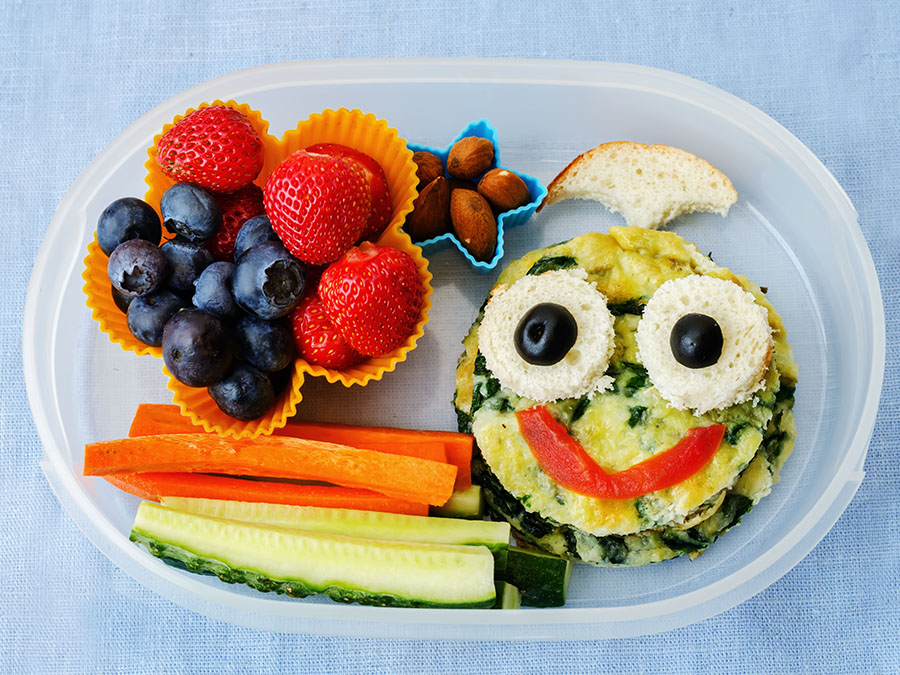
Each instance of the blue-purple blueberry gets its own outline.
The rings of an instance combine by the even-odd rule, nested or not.
[[[97,225],[97,240],[101,249],[108,256],[123,242],[135,239],[142,239],[158,246],[162,230],[159,216],[151,206],[142,200],[130,197],[125,197],[114,201],[106,207],[99,217]]]
[[[234,350],[233,339],[225,324],[219,317],[199,309],[185,309],[176,314],[166,323],[162,338],[163,358],[168,371],[181,383],[193,387],[207,387],[220,380],[228,370],[232,362]]]
[[[235,241],[234,260],[237,261],[243,253],[257,245],[266,241],[280,241],[277,235],[272,228],[271,223],[268,217],[264,215],[260,215],[249,219],[242,225],[236,237]]]
[[[265,372],[273,372],[281,370],[290,365],[294,358],[295,346],[292,329],[286,319],[267,321],[245,314],[235,325],[234,330],[237,358],[244,361]]]
[[[159,347],[162,343],[164,329],[168,321],[180,310],[186,306],[185,300],[168,290],[163,289],[149,295],[133,299],[128,307],[126,320],[129,329],[133,336],[144,344]]]
[[[111,283],[110,288],[112,298],[116,306],[123,314],[127,313],[129,305],[134,298],[118,291]]]
[[[290,313],[302,298],[305,290],[307,273],[304,264],[288,252],[279,241],[266,241],[255,246],[245,252],[236,263],[232,284],[232,289],[235,300],[244,310],[262,319],[270,320],[282,317]]]
[[[232,263],[224,261],[218,261],[206,267],[194,283],[195,290],[193,297],[194,306],[217,315],[226,320],[236,319],[242,313],[234,300],[231,290],[231,280],[233,275],[234,267]]]
[[[161,287],[166,277],[168,262],[157,246],[145,240],[133,239],[122,243],[113,250],[108,260],[108,277],[114,288],[125,295],[133,297],[149,294]]]
[[[263,416],[274,404],[274,391],[271,382],[267,376],[249,364],[236,362],[224,378],[208,387],[208,393],[224,413],[241,421],[250,421]]]
[[[202,188],[189,183],[176,183],[167,189],[161,198],[160,207],[164,225],[168,231],[194,242],[204,242],[215,235],[222,225],[222,213],[212,194]]]
[[[169,264],[169,273],[167,279],[167,284],[170,289],[183,294],[194,293],[194,282],[200,275],[213,261],[211,253],[206,249],[202,243],[196,243],[182,237],[177,236],[162,245],[159,250],[163,253]]]

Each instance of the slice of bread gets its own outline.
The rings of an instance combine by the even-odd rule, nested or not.
[[[646,305],[636,333],[638,355],[658,393],[675,409],[692,409],[699,415],[714,409],[727,408],[748,400],[765,385],[765,377],[773,356],[774,343],[767,309],[756,303],[754,296],[735,282],[707,276],[692,275],[666,281],[655,292]],[[682,316],[691,313],[702,314],[713,318],[720,328],[723,336],[722,352],[715,364],[703,368],[689,368],[677,362],[669,342],[673,327]]]
[[[610,210],[624,216],[628,225],[656,230],[681,214],[699,211],[717,213],[724,217],[737,199],[737,194],[728,177],[706,161],[676,147],[620,141],[603,144],[575,158],[548,186],[548,195],[538,209],[565,199],[588,199],[601,202]]]

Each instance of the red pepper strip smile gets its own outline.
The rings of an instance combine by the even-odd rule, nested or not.
[[[554,419],[546,407],[540,405],[516,412],[520,431],[541,467],[558,484],[576,493],[591,497],[607,499],[629,499],[675,485],[689,478],[705,466],[717,451],[725,432],[725,425],[715,425],[690,429],[680,441],[670,448],[624,470],[609,474],[595,462],[575,439],[571,437],[565,427]]]

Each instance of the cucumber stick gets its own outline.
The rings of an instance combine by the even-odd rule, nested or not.
[[[521,606],[521,594],[518,588],[504,581],[495,581],[496,595],[496,599],[494,609],[519,609]]]
[[[495,600],[493,556],[485,547],[414,543],[355,538],[339,535],[252,524],[180,512],[148,502],[141,502],[131,534],[132,540],[147,547],[153,555],[181,562],[190,571],[213,574],[230,583],[243,583],[262,591],[273,591],[297,597],[320,593],[339,601],[407,607],[493,607]]]
[[[480,519],[484,513],[484,501],[481,490],[481,486],[473,484],[467,489],[454,491],[448,501],[444,505],[430,507],[431,516],[439,516],[443,517]]]
[[[486,546],[494,555],[498,569],[505,567],[511,529],[508,523],[406,515],[349,509],[342,509],[179,497],[162,497],[162,504],[178,511],[213,517],[302,530],[308,532],[319,532],[374,539],[443,544]]]
[[[521,592],[521,604],[525,606],[540,607],[554,607],[564,605],[573,565],[572,561],[546,553],[513,547],[508,550],[508,566],[497,577],[517,587]]]

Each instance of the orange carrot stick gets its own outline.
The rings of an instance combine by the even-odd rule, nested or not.
[[[343,486],[370,489],[395,498],[435,505],[443,505],[452,493],[457,469],[453,465],[412,457],[384,453],[341,445],[297,438],[262,436],[255,439],[234,439],[201,433],[197,434],[170,434],[97,442],[85,446],[84,475],[105,475],[118,473],[170,472],[222,473],[232,475],[320,480]]]
[[[157,473],[121,473],[104,476],[105,480],[122,490],[147,500],[159,502],[161,497],[189,497],[308,506],[354,509],[423,516],[428,515],[428,505],[392,498],[369,490],[336,486],[306,485],[277,482],[244,480],[239,478],[193,473]]]
[[[462,490],[471,486],[471,463],[473,440],[472,435],[442,431],[426,431],[381,427],[371,427],[321,423],[296,420],[289,420],[285,427],[273,431],[273,435],[301,438],[335,443],[385,452],[392,452],[437,461],[445,461],[458,467],[455,489]],[[200,429],[183,416],[177,406],[166,404],[139,404],[129,431],[130,437],[175,433],[197,433]],[[434,450],[434,442],[440,442],[443,446],[440,457]]]

